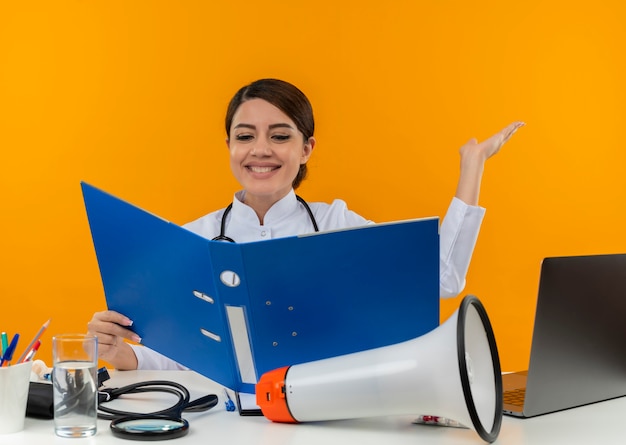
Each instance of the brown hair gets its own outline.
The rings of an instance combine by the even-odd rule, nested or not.
[[[264,100],[275,106],[293,120],[299,131],[303,134],[305,143],[314,133],[314,120],[312,107],[307,97],[295,86],[287,82],[276,79],[260,79],[240,89],[233,97],[228,106],[225,121],[226,132],[229,139],[233,117],[240,105],[245,101],[256,98]],[[300,165],[299,171],[291,184],[295,190],[307,176],[307,163]]]

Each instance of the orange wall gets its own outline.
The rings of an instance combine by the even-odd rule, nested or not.
[[[310,164],[310,176],[300,191],[309,201],[343,198],[359,213],[379,221],[443,214],[454,191],[458,169],[458,147],[471,137],[485,138],[516,118],[528,123],[487,166],[480,203],[488,209],[465,291],[477,295],[487,307],[498,341],[503,369],[510,370],[527,366],[540,262],[547,255],[626,252],[625,83],[626,6],[601,0],[584,9],[565,2],[440,1],[261,2],[249,0],[231,2],[134,0],[62,1],[3,2],[0,8],[0,197],[3,212],[0,221],[0,329],[30,337],[47,318],[53,319],[39,358],[49,361],[51,334],[84,330],[93,311],[104,309],[104,299],[78,183],[83,179],[180,224],[227,204],[237,187],[229,172],[222,125],[226,102],[239,86],[260,77],[280,77],[294,82],[308,94],[316,109],[318,145]],[[458,307],[459,298],[443,302],[443,319]]]

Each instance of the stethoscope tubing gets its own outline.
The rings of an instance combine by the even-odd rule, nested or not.
[[[233,204],[231,202],[226,208],[223,213],[220,225],[220,234],[212,239],[214,241],[223,241],[235,243],[235,240],[225,235],[226,227],[226,220],[232,209]],[[296,198],[305,208],[313,225],[315,232],[319,232],[319,229],[316,220],[310,207],[305,200],[298,195],[296,195]]]

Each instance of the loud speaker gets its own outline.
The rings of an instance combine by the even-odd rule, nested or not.
[[[485,441],[490,443],[496,440],[500,430],[502,419],[502,378],[495,337],[485,309],[476,297],[468,295],[462,301],[458,310],[443,324],[425,335],[397,344],[335,357],[276,369],[264,374],[256,385],[256,400],[265,417],[273,421],[293,423],[394,415],[432,415],[452,419],[473,430]]]

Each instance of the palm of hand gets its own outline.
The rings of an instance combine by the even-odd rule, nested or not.
[[[465,157],[469,155],[474,155],[478,156],[484,160],[488,159],[497,153],[500,149],[524,123],[522,122],[514,122],[497,133],[480,143],[474,138],[461,147],[460,152],[461,156]]]

